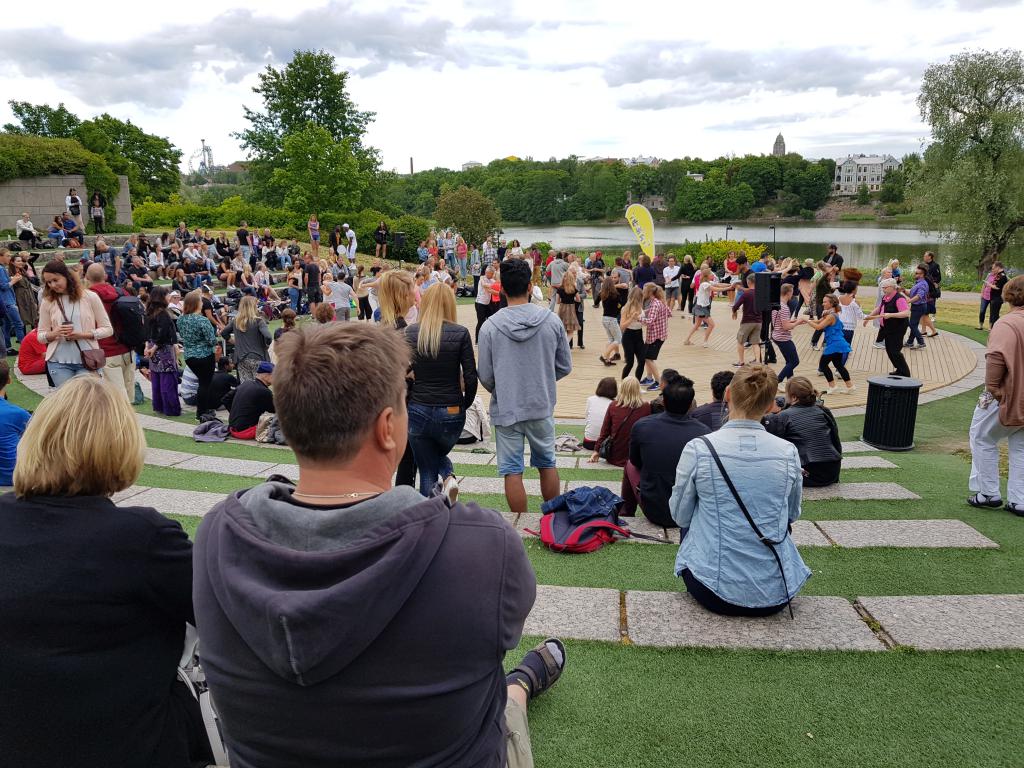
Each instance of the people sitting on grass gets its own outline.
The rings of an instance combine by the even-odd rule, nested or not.
[[[608,407],[595,448],[587,462],[593,463],[602,459],[616,467],[625,467],[629,457],[630,436],[632,427],[641,419],[652,414],[652,404],[643,400],[640,382],[634,377],[627,377],[621,381],[617,397]],[[609,440],[607,447],[602,452],[602,446]]]
[[[692,380],[677,374],[665,383],[662,393],[663,412],[640,419],[632,428],[629,446],[629,459],[624,470],[621,495],[624,501],[620,514],[627,517],[634,515],[638,504],[645,517],[653,524],[663,527],[677,527],[670,513],[669,505],[681,453],[691,439],[711,432],[706,425],[692,417],[695,395]]]
[[[6,361],[0,360],[0,486],[10,486],[13,482],[12,478],[17,454],[17,447],[28,423],[30,418],[29,412],[8,401],[6,390],[11,378],[10,370]]]
[[[718,430],[728,417],[728,403],[724,400],[725,391],[733,379],[734,371],[718,371],[712,376],[710,384],[712,396],[712,401],[703,405],[696,407],[692,413],[692,417],[702,422],[712,431]]]
[[[682,577],[690,595],[709,611],[726,615],[763,616],[780,612],[799,591],[811,573],[802,560],[788,530],[801,512],[802,475],[797,447],[767,432],[760,421],[774,404],[778,383],[776,373],[765,365],[747,365],[736,373],[725,392],[730,418],[717,432],[690,441],[682,451],[670,504],[671,515],[684,534],[675,563],[675,575]],[[757,530],[771,543],[763,542]],[[736,492],[730,490],[726,477]]]
[[[235,390],[229,411],[229,432],[232,437],[243,440],[255,440],[256,434],[261,416],[265,413],[275,413],[275,400],[270,388],[272,384],[275,367],[271,362],[262,361],[257,365],[254,379],[242,382]]]
[[[199,707],[190,690],[176,677],[185,642],[186,623],[195,623],[192,599],[192,545],[179,524],[147,506],[115,506],[110,497],[134,484],[143,468],[146,439],[125,396],[96,377],[78,377],[41,401],[21,440],[12,493],[0,495],[0,587],[3,694],[0,699],[3,764],[13,766],[102,766],[183,768],[212,761]]]
[[[296,455],[299,475],[295,485],[278,478],[229,497],[205,516],[196,535],[195,596],[204,670],[220,716],[233,767],[432,765],[473,766],[532,766],[526,710],[529,701],[557,681],[565,664],[565,648],[553,638],[538,646],[507,676],[501,667],[505,653],[516,647],[535,597],[536,579],[518,534],[497,512],[435,496],[425,500],[415,489],[392,485],[392,476],[404,452],[408,422],[405,402],[410,350],[404,338],[389,328],[342,323],[304,328],[282,337],[276,386],[279,423]]]
[[[598,441],[608,408],[617,395],[618,389],[615,377],[605,377],[599,381],[595,393],[587,398],[586,405],[584,436],[582,445],[585,449],[593,451],[597,449]]]
[[[556,398],[556,381],[568,375],[572,369],[572,360],[565,331],[558,317],[544,308],[530,303],[532,268],[522,259],[512,259],[501,262],[500,280],[509,305],[493,315],[481,328],[478,355],[479,382],[491,393],[490,416],[495,429],[498,473],[504,478],[505,493],[511,513],[521,513],[527,511],[527,500],[522,478],[524,467],[524,441],[528,441],[531,449],[530,465],[539,470],[542,497],[547,500],[560,494],[560,484],[554,451],[555,429],[553,414]]]
[[[837,423],[829,410],[818,402],[818,394],[810,380],[802,376],[796,376],[786,383],[786,406],[778,413],[769,415],[765,420],[765,426],[770,433],[786,440],[797,447],[803,474],[803,486],[808,487],[819,487],[831,485],[839,481],[842,459],[842,446]]]
[[[999,445],[1005,438],[1008,448],[1007,510],[1024,518],[1024,276],[1019,275],[1008,281],[1003,289],[1001,299],[1012,309],[991,327],[986,354],[985,387],[973,416],[970,431],[972,463],[970,490],[974,492],[967,502],[976,507],[999,507],[1002,503],[999,466],[1000,460]]]

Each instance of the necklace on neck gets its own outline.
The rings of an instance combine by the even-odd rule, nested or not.
[[[358,498],[368,496],[373,496],[380,495],[381,491],[357,492],[321,495],[305,493],[306,492],[293,491],[293,496],[299,496],[314,499],[335,499]]]

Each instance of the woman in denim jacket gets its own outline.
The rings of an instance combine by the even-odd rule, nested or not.
[[[775,546],[785,576],[784,580],[771,549],[760,541],[735,500],[703,439],[690,440],[681,454],[670,504],[671,514],[685,534],[675,562],[675,574],[682,577],[690,594],[707,609],[724,615],[767,616],[784,609],[810,575],[787,529],[800,515],[802,476],[797,447],[767,432],[759,421],[773,404],[777,388],[776,373],[764,365],[749,365],[737,372],[725,393],[731,418],[706,439],[713,445],[749,513],[765,537],[780,543]]]

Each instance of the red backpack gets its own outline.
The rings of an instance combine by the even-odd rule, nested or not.
[[[620,524],[617,510],[595,516],[578,523],[571,522],[568,510],[560,509],[544,514],[541,519],[539,532],[525,529],[526,533],[539,537],[542,544],[555,552],[575,554],[593,552],[620,539],[637,538],[660,542],[665,540],[633,532],[627,527]]]

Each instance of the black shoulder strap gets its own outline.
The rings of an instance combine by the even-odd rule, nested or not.
[[[777,545],[783,543],[784,539],[777,541],[772,540],[766,537],[756,524],[738,493],[719,456],[711,442],[704,436],[698,437],[707,447],[735,501],[760,542],[766,546],[772,553],[779,569],[787,598],[787,605],[792,619],[793,615],[787,582],[781,560],[776,549]]]

